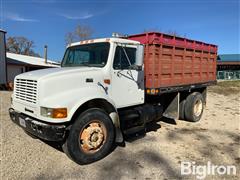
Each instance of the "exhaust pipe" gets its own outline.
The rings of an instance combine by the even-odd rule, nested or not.
[[[47,64],[47,48],[48,48],[46,44],[44,47],[44,54],[45,64]]]

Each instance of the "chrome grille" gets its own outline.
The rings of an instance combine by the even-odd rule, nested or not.
[[[15,88],[15,95],[16,99],[17,99],[31,103],[36,104],[37,94],[37,82],[36,80],[20,79],[16,79]]]

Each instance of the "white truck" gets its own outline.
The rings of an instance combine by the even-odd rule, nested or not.
[[[146,87],[146,70],[149,72],[146,68],[146,46],[139,41],[131,40],[124,38],[105,38],[100,39],[88,40],[70,44],[67,48],[61,64],[61,68],[52,68],[28,72],[17,76],[14,81],[14,92],[12,96],[12,103],[9,113],[12,121],[20,126],[28,133],[41,139],[62,143],[64,152],[73,160],[79,164],[87,164],[98,160],[106,156],[112,149],[115,143],[124,141],[123,134],[136,132],[144,128],[146,123],[158,119],[163,115],[177,120],[179,116],[190,121],[197,121],[201,118],[206,98],[206,86],[215,81],[199,82],[184,85],[172,86],[167,89],[164,87],[158,87],[152,88]]]

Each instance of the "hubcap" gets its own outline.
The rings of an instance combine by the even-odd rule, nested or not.
[[[197,100],[194,106],[194,112],[195,116],[200,116],[202,112],[203,104],[201,100]]]
[[[105,142],[106,136],[106,129],[104,125],[99,121],[98,120],[94,120],[85,126],[84,128],[80,133],[80,140],[79,145],[80,143],[80,148],[87,153],[90,153],[95,152],[101,149],[101,148]]]

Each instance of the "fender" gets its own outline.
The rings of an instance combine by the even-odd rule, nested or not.
[[[45,98],[40,102],[44,105],[44,104],[48,104],[48,107],[53,108],[62,107],[66,107],[68,110],[68,114],[67,118],[61,119],[44,118],[44,120],[49,122],[56,123],[60,123],[69,122],[71,121],[74,114],[78,109],[80,106],[87,102],[95,99],[99,99],[106,100],[115,110],[115,112],[110,113],[109,116],[111,119],[116,129],[116,141],[118,142],[122,142],[123,140],[122,134],[120,128],[120,122],[118,114],[117,109],[112,99],[111,99],[103,88],[99,86],[94,86],[89,87],[85,87],[78,89],[67,91],[61,93],[57,93],[55,94],[57,95]],[[58,101],[57,106],[56,105],[56,101],[57,103]]]
[[[58,124],[60,122],[66,122],[70,121],[73,115],[78,108],[83,104],[88,101],[95,99],[103,99],[110,103],[115,109],[116,111],[116,107],[113,101],[111,100],[102,87],[98,86],[92,86],[88,87],[84,87],[67,91],[61,92],[57,92],[56,95],[51,95],[50,97],[48,96],[41,100],[41,102],[40,106],[41,106],[45,107],[47,103],[49,108],[57,108],[66,107],[68,110],[68,114],[67,118],[55,120],[51,120],[51,122],[56,123],[57,120]],[[51,118],[47,120],[49,121]]]

